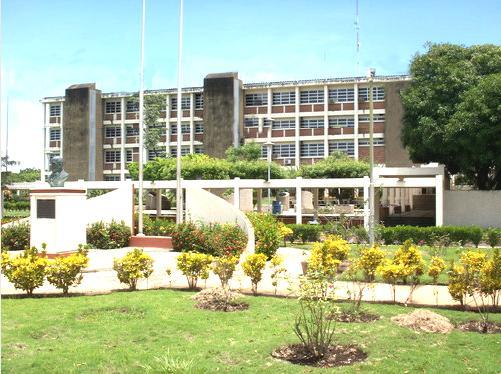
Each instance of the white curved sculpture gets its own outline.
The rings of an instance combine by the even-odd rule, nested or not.
[[[186,215],[187,219],[196,222],[201,222],[207,224],[211,223],[236,224],[242,228],[247,235],[248,239],[246,253],[254,253],[255,247],[255,239],[253,226],[244,213],[225,200],[203,189],[191,187],[186,189]]]

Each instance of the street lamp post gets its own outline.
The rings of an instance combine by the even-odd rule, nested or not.
[[[375,69],[371,68],[368,73],[369,93],[369,117],[370,125],[369,129],[370,137],[369,139],[370,171],[369,198],[369,240],[370,246],[374,246],[375,237],[374,233],[375,223],[374,211],[375,207],[375,199],[374,192],[375,194],[374,181],[374,153],[373,134],[374,130],[373,111],[373,80],[375,76]]]
[[[183,193],[181,185],[181,160],[182,128],[181,124],[182,112],[182,93],[181,89],[182,77],[182,53],[183,31],[183,0],[180,0],[179,19],[178,44],[178,66],[177,89],[177,135],[176,170],[176,223],[179,224],[183,222]]]
[[[271,179],[271,167],[272,159],[273,143],[272,143],[270,138],[268,138],[268,140],[265,144],[267,148],[267,152],[268,172],[268,176],[267,180],[268,184],[270,183]],[[271,190],[269,186],[268,188],[268,201],[270,205],[270,211],[272,211],[271,206]]]
[[[138,164],[139,172],[139,189],[138,193],[139,195],[138,202],[139,206],[138,213],[138,235],[143,236],[143,165],[144,143],[144,93],[144,38],[145,16],[145,0],[142,0],[141,32],[140,68],[140,80],[139,103],[139,160]]]

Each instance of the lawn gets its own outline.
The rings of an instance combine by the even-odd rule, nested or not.
[[[285,373],[327,372],[323,370],[294,365],[273,359],[269,353],[279,345],[298,341],[291,329],[297,307],[297,300],[266,297],[245,297],[250,306],[249,310],[230,313],[203,311],[194,308],[190,292],[166,290],[135,292],[115,292],[110,295],[36,299],[4,299],[2,307],[2,372],[7,373],[60,373],[74,372],[97,373],[175,372],[206,373],[210,372]],[[395,314],[411,312],[413,308],[385,305],[368,305],[366,310],[384,316],[381,320],[367,324],[336,324],[336,341],[342,344],[357,343],[369,354],[366,362],[341,368],[339,372],[380,372],[391,373],[414,372],[468,372],[497,373],[501,365],[499,350],[499,335],[484,335],[476,333],[454,331],[448,335],[419,333],[394,325],[388,318]],[[437,311],[456,322],[479,318],[474,313],[441,310]],[[493,321],[501,321],[501,314],[491,316]],[[188,370],[164,370],[175,367],[182,368],[188,366]]]
[[[445,261],[448,268],[452,260],[456,263],[458,263],[461,253],[467,250],[472,250],[484,252],[490,257],[495,249],[489,248],[476,248],[454,247],[444,247],[439,249],[437,248],[426,246],[421,246],[419,247],[425,263],[425,274],[421,276],[421,283],[426,284],[432,284],[432,278],[426,274],[430,259],[433,256],[437,256],[442,257]],[[398,245],[382,245],[381,248],[385,250],[388,258],[391,258],[399,247]],[[308,252],[312,247],[313,243],[297,243],[289,244],[286,245],[289,247],[303,249]],[[356,257],[359,249],[366,247],[362,245],[352,245],[349,256],[351,258]],[[448,275],[444,271],[438,278],[438,284],[447,284],[448,280]],[[375,281],[382,282],[382,278],[378,277]],[[348,280],[341,275],[340,280]],[[361,273],[359,278],[362,279]]]

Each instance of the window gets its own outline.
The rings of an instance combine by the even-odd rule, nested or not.
[[[198,154],[202,154],[204,153],[204,149],[203,145],[195,145],[194,148],[194,153]]]
[[[374,114],[373,117],[374,122],[384,122],[385,120],[385,114]],[[359,122],[369,122],[370,120],[369,115],[359,115]]]
[[[195,133],[198,134],[203,134],[204,132],[204,126],[203,122],[196,122],[194,123],[195,127]]]
[[[332,141],[334,142],[329,142],[329,154],[331,154],[336,151],[344,152],[345,153],[350,156],[354,156],[354,141]]]
[[[384,138],[373,138],[373,143],[375,146],[378,145],[384,145]],[[365,139],[359,139],[359,146],[369,146],[370,139]]]
[[[272,129],[295,129],[295,120],[293,119],[289,119],[291,120],[276,120],[272,122]]]
[[[301,91],[300,94],[300,103],[323,103],[324,101],[324,91],[322,90],[310,90],[306,91]]]
[[[255,118],[245,118],[244,121],[244,126],[247,127],[258,127],[259,125],[259,118],[253,117]],[[271,121],[267,119],[263,119],[263,127],[269,127]]]
[[[181,109],[184,110],[189,110],[190,108],[190,97],[188,96],[182,96],[181,101]],[[172,96],[171,99],[171,110],[177,110],[177,98],[176,96]]]
[[[53,141],[57,141],[61,140],[61,129],[57,128],[59,129],[51,129],[50,132],[50,140]]]
[[[202,93],[199,93],[195,94],[195,109],[203,109],[203,95]]]
[[[126,152],[126,162],[133,162],[133,150],[131,149],[127,149]]]
[[[295,157],[295,144],[291,143],[287,143],[289,144],[277,144],[273,145],[272,156],[278,158],[291,158]]]
[[[190,134],[190,124],[188,123],[182,123],[181,126],[181,133],[184,134]],[[172,124],[171,127],[171,135],[176,135],[177,133],[177,124]]]
[[[155,149],[151,150],[148,150],[148,160],[153,160],[158,157],[165,157],[166,155],[165,149]]]
[[[107,114],[120,113],[121,111],[121,102],[119,101],[106,101],[105,104],[105,113]]]
[[[126,136],[138,136],[139,134],[139,128],[131,127],[133,126],[128,126],[126,129]]]
[[[188,146],[182,146],[181,149],[181,156],[182,156],[186,155],[190,153],[190,147]],[[172,157],[176,157],[177,155],[177,147],[171,147],[170,152],[170,153]]]
[[[267,105],[268,101],[268,97],[267,93],[256,93],[252,94],[249,94],[245,95],[245,105],[248,106],[262,106]]]
[[[112,126],[106,126],[105,129],[105,138],[113,138],[120,137],[121,135],[121,131],[120,127]]]
[[[329,102],[331,103],[344,102],[354,102],[354,89],[352,88],[339,88],[335,89],[329,89]]]
[[[132,101],[127,101],[126,106],[126,110],[128,113],[135,112],[139,112],[139,102],[134,100]]]
[[[50,116],[53,117],[57,116],[61,116],[61,105],[59,104],[54,104],[50,105]]]
[[[383,101],[385,98],[385,94],[384,87],[373,87],[373,100],[376,101]],[[363,101],[369,101],[369,92],[367,87],[363,88],[359,88],[359,99]]]
[[[334,128],[340,127],[344,127],[353,128],[354,126],[354,117],[350,116],[352,117],[329,117],[329,127]]]
[[[324,155],[324,143],[306,143],[302,142],[301,145],[301,157],[323,157]]]
[[[324,122],[323,118],[301,118],[300,126],[302,129],[315,128],[323,128],[324,126]]]
[[[293,91],[289,92],[273,92],[272,98],[273,98],[272,102],[274,106],[275,105],[294,104],[295,104],[295,93],[296,92]]]
[[[105,162],[107,163],[111,163],[120,162],[121,157],[120,156],[120,151],[118,150],[106,150],[105,153]]]
[[[267,146],[263,144],[261,146],[261,157],[263,158],[267,158]]]
[[[104,180],[107,181],[120,181],[120,175],[106,174],[108,175],[104,175]]]

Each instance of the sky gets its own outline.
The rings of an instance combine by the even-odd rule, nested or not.
[[[9,109],[9,129],[8,150],[10,158],[21,162],[20,167],[41,167],[43,163],[43,115],[40,99],[49,96],[62,96],[66,88],[72,84],[94,82],[103,92],[120,91],[138,91],[139,84],[141,0],[0,0],[2,4],[1,26],[2,34],[1,54],[2,58],[2,127],[1,154],[5,155],[6,142],[7,100]],[[204,77],[210,73],[236,71],[245,83],[275,80],[289,80],[357,76],[356,60],[355,0],[185,0],[183,59],[184,72],[182,86],[202,86]],[[369,67],[375,68],[378,75],[405,74],[413,56],[424,51],[426,42],[472,45],[486,43],[501,44],[501,0],[359,0],[359,26],[360,30],[359,75],[364,75]],[[177,49],[179,0],[146,0],[145,63],[145,89],[173,88],[177,83]]]

